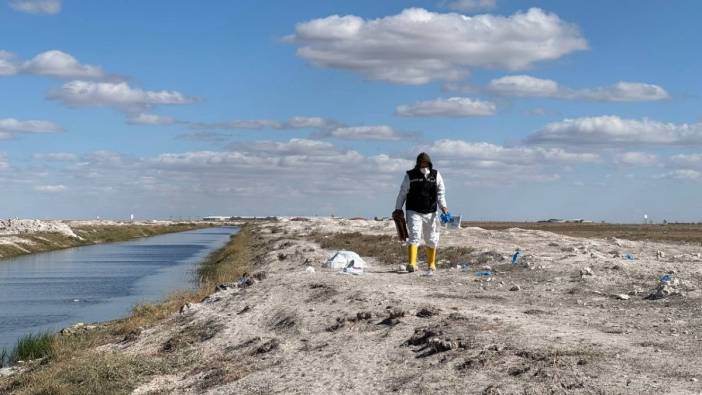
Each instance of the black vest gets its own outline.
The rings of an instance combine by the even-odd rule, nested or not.
[[[432,169],[427,177],[422,174],[418,168],[406,172],[410,181],[410,188],[407,196],[406,205],[406,209],[425,214],[433,213],[437,211],[438,196],[437,175],[437,170]]]

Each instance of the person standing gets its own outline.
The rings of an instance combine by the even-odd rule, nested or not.
[[[422,151],[417,157],[415,167],[405,173],[397,198],[393,217],[403,215],[402,206],[406,206],[406,220],[409,234],[408,247],[408,260],[407,271],[412,272],[417,271],[417,255],[420,242],[424,242],[426,249],[426,257],[429,275],[433,275],[436,270],[436,256],[439,238],[439,228],[437,212],[439,208],[443,213],[449,213],[445,197],[445,186],[440,173],[433,166],[430,156]]]

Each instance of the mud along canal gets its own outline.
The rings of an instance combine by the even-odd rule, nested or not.
[[[175,290],[195,288],[198,265],[212,252],[224,246],[239,228],[233,227],[217,227],[167,234],[124,242],[88,246],[18,257],[0,261],[0,349],[13,347],[17,339],[26,334],[60,330],[78,322],[86,323],[116,319],[126,316],[136,303],[159,301]]]

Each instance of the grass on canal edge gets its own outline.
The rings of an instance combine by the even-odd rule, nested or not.
[[[251,245],[252,234],[250,227],[244,225],[225,247],[210,254],[198,269],[199,285],[197,290],[177,292],[161,303],[136,305],[128,318],[99,325],[98,329],[72,336],[50,335],[41,340],[30,336],[24,347],[28,350],[46,350],[44,357],[27,365],[28,371],[5,378],[0,378],[0,393],[37,394],[115,394],[128,393],[153,375],[164,374],[178,369],[185,362],[171,356],[158,356],[147,358],[106,351],[96,351],[97,347],[111,343],[116,343],[132,336],[138,336],[142,329],[156,325],[177,312],[185,303],[198,302],[213,292],[217,284],[234,281],[247,271],[252,254]]]
[[[184,223],[164,225],[109,225],[77,226],[71,228],[80,238],[71,237],[58,233],[40,233],[16,235],[27,242],[21,243],[0,244],[0,258],[9,258],[28,254],[103,243],[123,241],[162,234],[178,232],[202,228],[212,226],[208,224]]]

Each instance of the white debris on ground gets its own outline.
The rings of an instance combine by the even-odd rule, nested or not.
[[[251,271],[266,274],[245,287],[223,287],[200,303],[191,304],[170,321],[142,332],[138,337],[106,348],[145,357],[171,355],[196,362],[176,375],[157,376],[134,392],[201,393],[490,393],[697,393],[701,389],[695,380],[702,375],[700,293],[701,269],[700,246],[670,243],[638,242],[615,239],[583,239],[546,232],[517,229],[490,232],[476,227],[443,231],[439,249],[450,247],[474,247],[474,258],[484,260],[466,270],[455,262],[444,262],[434,277],[398,273],[399,261],[381,265],[372,257],[361,257],[371,263],[364,276],[338,276],[337,271],[321,267],[334,251],[322,249],[311,237],[333,237],[333,233],[359,233],[363,235],[395,235],[394,224],[389,221],[301,218],[254,226],[258,244],[266,249],[258,253]],[[512,265],[510,258],[519,246],[528,263]],[[475,276],[488,265],[492,273],[487,276]],[[659,299],[647,298],[649,291],[663,296]],[[307,267],[317,268],[314,275],[304,272]],[[208,333],[194,340],[193,334]]]
[[[30,219],[8,219],[6,220],[0,220],[0,236],[19,235],[25,234],[48,233],[59,233],[66,236],[73,237],[78,237],[73,231],[69,225],[61,221],[49,221]]]

